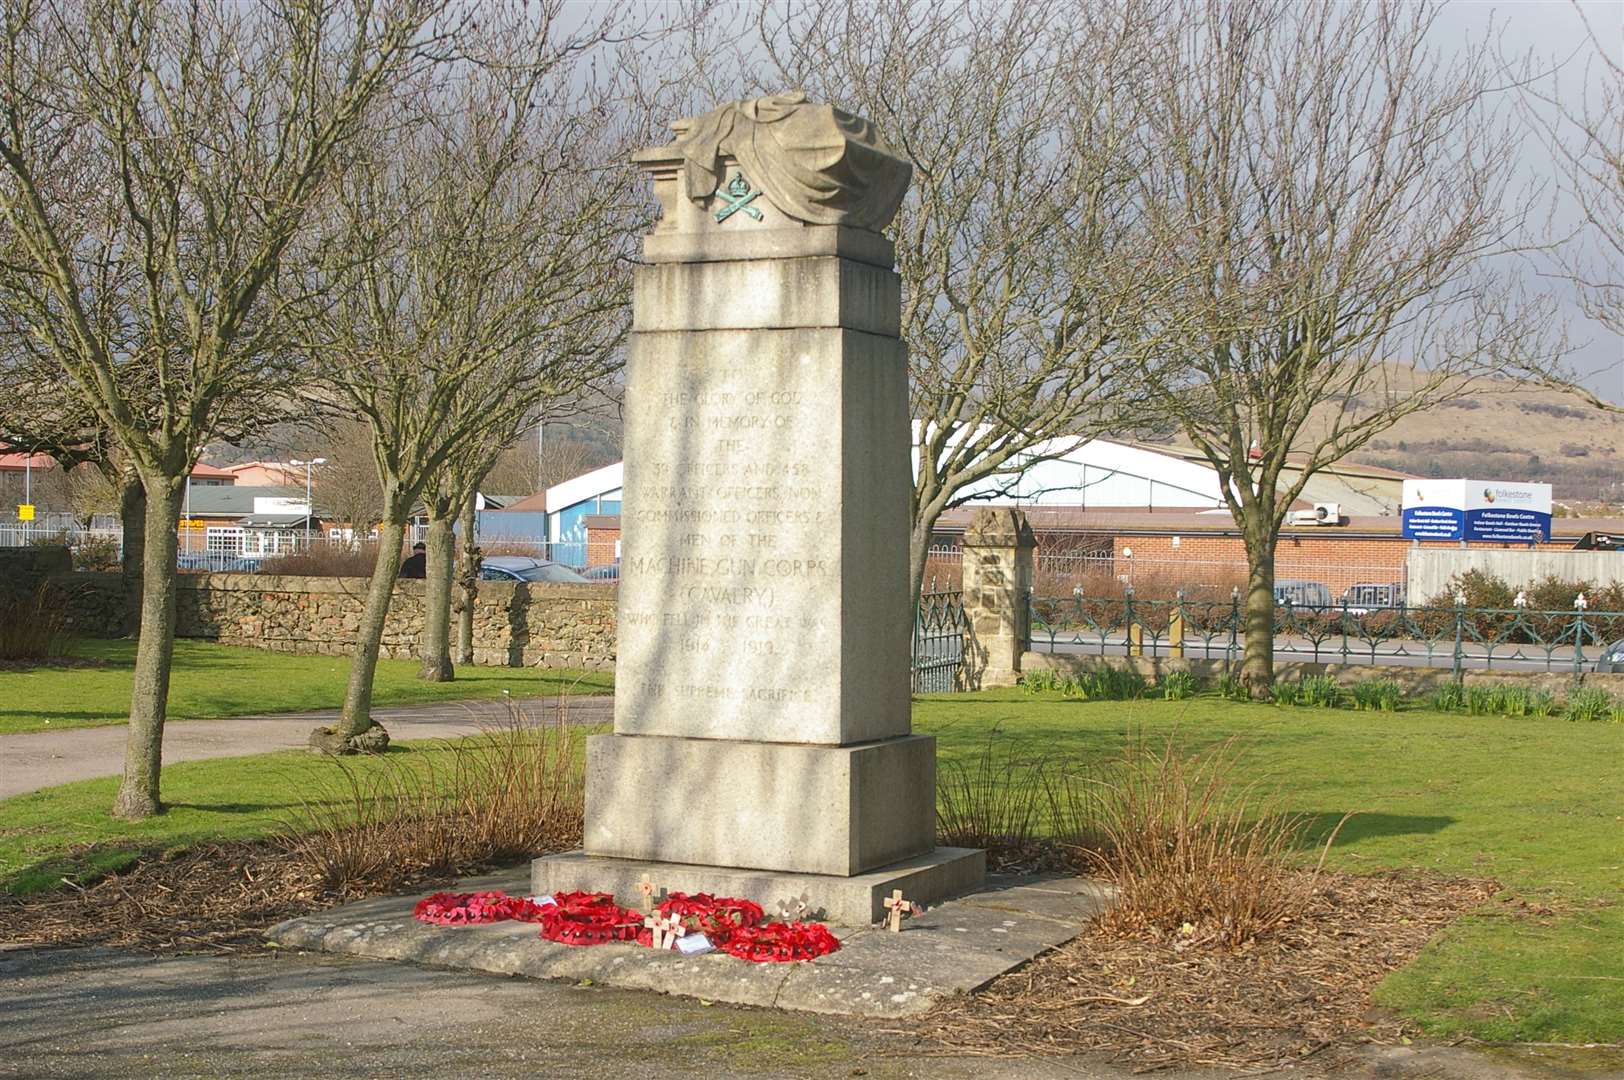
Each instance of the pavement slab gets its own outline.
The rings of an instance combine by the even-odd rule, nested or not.
[[[582,981],[625,989],[649,990],[715,1001],[859,1017],[903,1017],[923,1012],[945,997],[971,991],[1076,936],[1109,901],[1109,890],[1099,883],[1043,877],[992,877],[982,891],[936,906],[905,922],[902,934],[877,927],[830,927],[842,943],[838,951],[813,961],[784,964],[752,964],[718,952],[692,957],[625,944],[572,947],[542,940],[535,925],[514,923],[445,927],[418,922],[411,914],[418,895],[374,898],[284,922],[267,930],[267,938],[283,947],[543,979]],[[460,882],[458,891],[496,889],[523,896],[530,882],[525,867]]]

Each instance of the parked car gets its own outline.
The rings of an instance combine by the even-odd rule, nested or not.
[[[1276,581],[1274,585],[1274,595],[1276,604],[1281,605],[1289,604],[1295,607],[1328,607],[1332,603],[1330,592],[1327,586],[1319,582],[1304,580],[1285,579]]]
[[[1403,583],[1365,583],[1361,582],[1346,588],[1341,599],[1349,614],[1363,615],[1375,610],[1402,607],[1405,602],[1405,588]]]
[[[1597,673],[1624,673],[1624,637],[1611,643],[1603,649],[1594,669]]]
[[[586,579],[594,581],[617,581],[619,577],[619,563],[590,567],[580,572]]]
[[[254,573],[260,570],[259,560],[223,553],[181,553],[177,558],[177,570],[181,572],[224,573]]]
[[[570,567],[550,560],[520,556],[487,556],[481,561],[480,576],[482,580],[523,582],[585,583],[587,579]]]

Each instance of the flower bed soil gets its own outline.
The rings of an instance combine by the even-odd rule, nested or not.
[[[407,885],[409,881],[379,881],[374,889],[341,893],[324,888],[317,873],[275,841],[199,844],[180,853],[153,855],[124,870],[83,887],[65,885],[62,890],[20,897],[0,896],[0,943],[49,947],[103,946],[164,953],[222,953],[263,951],[263,930],[279,921],[330,907],[370,892],[386,892]]]
[[[965,999],[923,1017],[920,1033],[960,1051],[994,1056],[1104,1052],[1139,1067],[1214,1066],[1251,1070],[1277,1068],[1360,1042],[1397,1043],[1411,1032],[1400,1019],[1373,1010],[1368,996],[1385,975],[1409,963],[1436,932],[1489,900],[1499,888],[1489,881],[1427,879],[1402,876],[1322,875],[1305,916],[1236,950],[1215,946],[1200,931],[1128,940],[1095,926],[1082,936]]]

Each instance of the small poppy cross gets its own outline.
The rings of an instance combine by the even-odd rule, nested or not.
[[[643,873],[637,887],[642,897],[641,906],[645,912],[652,910],[653,903],[652,899],[655,892],[655,888],[648,873]]]
[[[901,921],[905,912],[910,914],[914,913],[916,906],[912,902],[905,900],[900,889],[895,889],[890,896],[882,901],[884,907],[888,909],[887,920],[887,929],[892,932],[901,932]]]
[[[651,947],[655,949],[666,950],[675,948],[677,939],[686,934],[686,928],[680,916],[674,915],[668,916],[650,916],[645,918],[643,925],[651,930]]]

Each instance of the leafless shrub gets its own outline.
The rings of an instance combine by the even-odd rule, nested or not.
[[[11,593],[0,590],[0,661],[27,661],[51,659],[63,655],[67,644],[67,606],[59,591],[42,583],[32,591]]]
[[[559,697],[553,723],[536,722],[511,703],[505,720],[482,725],[478,737],[448,742],[430,753],[385,757],[355,765],[333,758],[338,774],[301,801],[282,829],[288,847],[317,873],[326,887],[341,891],[383,886],[407,876],[423,873],[454,873],[570,847],[580,841],[584,809],[584,782],[577,736],[568,723],[567,698]]]
[[[1234,946],[1265,934],[1305,911],[1311,899],[1316,876],[1301,873],[1295,857],[1305,842],[1306,819],[1283,813],[1257,783],[1243,780],[1234,739],[1189,756],[1181,754],[1171,736],[1157,747],[1135,738],[1103,779],[1071,795],[1073,817],[1086,819],[1103,843],[1091,856],[1102,874],[1118,887],[1118,903],[1104,917],[1107,926],[1126,935],[1180,932]]]
[[[360,544],[354,547],[322,544],[313,546],[307,550],[265,559],[261,564],[261,572],[268,574],[317,577],[370,577],[377,559],[377,546],[373,544]]]
[[[1319,872],[1305,873],[1300,865],[1307,820],[1280,812],[1259,784],[1241,779],[1241,760],[1233,740],[1194,754],[1182,754],[1172,736],[1159,745],[1134,736],[1115,760],[1101,767],[1052,754],[1033,754],[995,733],[973,760],[942,762],[938,782],[938,838],[944,844],[986,848],[992,867],[1029,866],[1087,868],[1115,885],[1119,897],[1101,925],[1122,937],[1181,934],[1209,943],[1236,946],[1270,932],[1307,910]]]
[[[1049,833],[1048,794],[1055,767],[1049,757],[1028,755],[1018,744],[995,735],[989,737],[976,757],[967,761],[950,759],[939,762],[937,786],[937,829],[939,841],[945,845],[987,849],[994,868],[1024,855]]]

